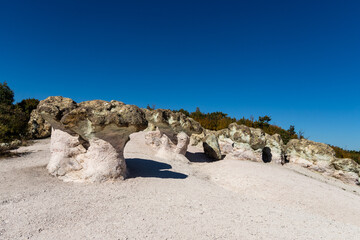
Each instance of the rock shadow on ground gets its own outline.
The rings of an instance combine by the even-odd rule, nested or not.
[[[151,160],[136,158],[127,158],[126,161],[129,173],[128,178],[134,178],[138,177],[153,178],[176,179],[184,179],[188,177],[188,175],[181,173],[170,171],[167,169],[172,169],[172,166],[168,164]]]

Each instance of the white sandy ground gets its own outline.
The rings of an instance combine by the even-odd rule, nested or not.
[[[45,168],[49,158],[49,139],[36,141],[32,146],[20,148],[17,152],[24,155],[16,158],[0,159],[0,239],[307,239],[360,239],[360,187],[347,185],[335,179],[330,179],[296,166],[291,165],[285,166],[228,159],[212,163],[203,162],[205,158],[198,148],[190,147],[187,157],[193,162],[189,163],[170,160],[163,160],[152,157],[154,153],[143,142],[144,133],[136,133],[126,147],[127,164],[130,170],[130,177],[124,181],[116,181],[99,184],[81,183],[65,183],[49,175]]]

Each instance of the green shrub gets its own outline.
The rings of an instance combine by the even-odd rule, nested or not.
[[[27,128],[27,124],[30,117],[31,111],[37,107],[39,101],[35,99],[27,99],[23,100],[15,105],[13,104],[14,100],[14,94],[5,81],[4,83],[0,83],[0,142],[9,142],[15,139],[20,139],[25,137]]]

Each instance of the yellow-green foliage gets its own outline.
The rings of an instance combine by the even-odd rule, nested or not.
[[[334,150],[336,154],[335,156],[338,158],[348,158],[352,159],[358,163],[360,164],[360,151],[356,151],[350,150],[352,151],[342,149],[342,148],[330,145]]]

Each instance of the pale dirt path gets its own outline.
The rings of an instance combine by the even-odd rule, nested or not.
[[[272,164],[255,163],[246,161],[225,160],[213,163],[194,162],[189,164],[153,158],[152,151],[142,143],[142,132],[134,135],[126,148],[126,155],[132,178],[126,180],[97,184],[65,183],[47,174],[45,166],[49,158],[49,140],[36,141],[34,145],[19,150],[32,153],[20,157],[0,160],[0,239],[232,239],[360,239],[360,196],[352,191],[357,189],[343,184],[335,180],[325,183],[327,179],[307,171],[300,170],[300,174],[291,169]],[[203,155],[189,153],[189,157],[193,160],[201,161]],[[190,148],[190,153],[198,150]]]

